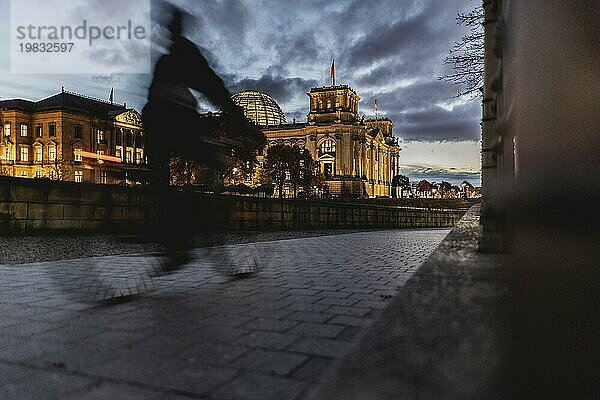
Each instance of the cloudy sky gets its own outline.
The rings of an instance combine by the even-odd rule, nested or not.
[[[290,120],[305,121],[308,110],[308,98],[305,93],[312,87],[330,85],[329,68],[335,58],[336,82],[350,85],[361,97],[360,112],[371,117],[376,97],[380,115],[386,115],[395,122],[395,133],[403,141],[401,159],[404,173],[413,179],[428,178],[438,181],[446,179],[459,183],[465,178],[479,185],[480,107],[478,101],[467,101],[455,98],[457,88],[438,80],[438,76],[448,71],[442,62],[449,49],[464,33],[455,23],[456,12],[469,10],[478,4],[478,0],[292,0],[179,0],[174,2],[196,18],[186,28],[186,35],[201,47],[215,70],[221,75],[232,92],[248,89],[256,89],[269,94],[278,102]],[[115,100],[142,109],[150,77],[145,74],[45,74],[35,75],[11,74],[6,49],[0,49],[0,98],[18,98],[37,99],[55,94],[63,84],[67,89],[107,99],[111,87],[115,87]],[[8,26],[9,0],[0,0],[0,47],[9,43],[10,32]],[[79,9],[90,0],[64,0]],[[95,3],[118,7],[113,1]],[[161,13],[154,13],[154,19],[159,21]],[[97,11],[90,7],[90,15]]]

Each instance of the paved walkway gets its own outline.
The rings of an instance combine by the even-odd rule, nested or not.
[[[366,232],[227,246],[212,250],[198,249],[195,258],[185,270],[150,281],[147,277],[157,259],[147,256],[102,257],[0,267],[0,398],[5,399],[258,399],[299,399],[304,397],[336,359],[340,359],[396,293],[396,288],[404,284],[449,231],[430,229]],[[245,259],[252,254],[269,265],[258,274],[242,279],[228,276],[210,260],[223,259],[235,253]],[[99,283],[111,282],[109,293],[134,292],[145,284],[148,290],[126,302],[88,302],[90,293],[101,296]]]

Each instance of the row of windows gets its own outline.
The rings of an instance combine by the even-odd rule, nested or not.
[[[83,182],[83,171],[77,170],[74,173],[74,181],[79,183]],[[107,177],[107,172],[101,170],[99,180],[100,183],[106,184],[108,180]],[[53,169],[48,172],[48,178],[53,179],[57,178],[57,174]],[[41,170],[35,172],[35,178],[42,178],[43,174]],[[27,171],[21,171],[20,176],[23,177],[28,177]]]
[[[140,132],[135,133],[131,131],[127,132],[123,132],[117,131],[116,136],[116,141],[118,145],[122,144],[124,135],[124,141],[127,146],[135,145],[137,147],[142,147],[142,133]],[[106,144],[106,140],[105,131],[100,129],[96,129],[96,142],[99,144]],[[83,139],[83,126],[78,124],[74,124],[74,139]],[[56,123],[52,122],[48,124],[48,133],[50,137],[56,137]],[[27,137],[29,133],[27,124],[22,123],[20,126],[20,136]],[[35,137],[43,137],[43,125],[38,123],[35,127]],[[10,123],[5,123],[3,130],[5,136],[10,136],[12,131]]]
[[[29,135],[28,128],[28,124],[20,124],[20,136],[25,137]],[[49,136],[56,136],[56,123],[49,123],[48,128]],[[42,124],[37,124],[35,128],[35,133],[36,137],[42,137],[43,131]],[[5,136],[11,136],[11,123],[5,123],[3,129]]]
[[[19,155],[20,155],[20,161],[27,162],[29,161],[29,148],[25,147],[21,147]],[[48,146],[48,157],[49,161],[55,161],[57,152],[56,151],[56,146]],[[43,148],[40,146],[35,148],[35,155],[34,160],[41,162],[43,155]],[[4,160],[12,160],[12,148],[9,146],[5,148]]]
[[[341,103],[336,99],[335,104],[331,99],[327,99],[325,103],[324,101],[319,99],[318,102],[318,108],[316,109],[331,109],[334,105],[336,109],[337,108],[341,107]],[[346,103],[346,107],[353,109],[355,108],[356,103],[355,101],[351,99],[347,99]]]
[[[114,155],[127,163],[134,163],[139,164],[144,163],[143,150],[141,149],[126,148],[124,153],[122,147],[117,147]],[[29,148],[25,147],[20,147],[20,161],[25,162],[29,162]],[[48,161],[56,161],[57,153],[56,146],[48,146]],[[43,159],[43,149],[40,145],[39,147],[35,147],[34,160],[36,162],[41,162]],[[74,162],[83,162],[82,152],[82,148],[74,148]],[[12,148],[9,146],[5,148],[4,160],[12,160]],[[106,153],[102,150],[97,150],[96,153],[100,156]],[[125,159],[122,158],[124,154]]]

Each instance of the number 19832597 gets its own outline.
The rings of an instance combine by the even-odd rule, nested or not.
[[[56,43],[44,42],[40,43],[34,42],[35,43],[26,42],[24,43],[18,43],[18,51],[22,53],[62,53],[71,52],[75,43],[67,43],[65,42],[61,43]]]

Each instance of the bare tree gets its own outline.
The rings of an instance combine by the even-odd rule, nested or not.
[[[199,180],[203,177],[206,167],[199,163],[177,155],[172,155],[169,164],[170,176],[171,184],[179,186],[189,186],[199,182]]]
[[[50,178],[61,181],[68,181],[73,171],[72,162],[60,156],[54,159],[54,161],[50,161],[48,165],[50,172]]]
[[[460,86],[456,97],[466,96],[472,99],[480,97],[481,93],[480,89],[483,85],[484,73],[484,30],[483,26],[484,18],[484,12],[483,5],[481,4],[469,12],[465,13],[458,13],[456,18],[458,26],[465,26],[469,31],[462,37],[460,41],[455,43],[448,56],[444,59],[444,63],[452,67],[453,72],[439,77],[438,79]]]

